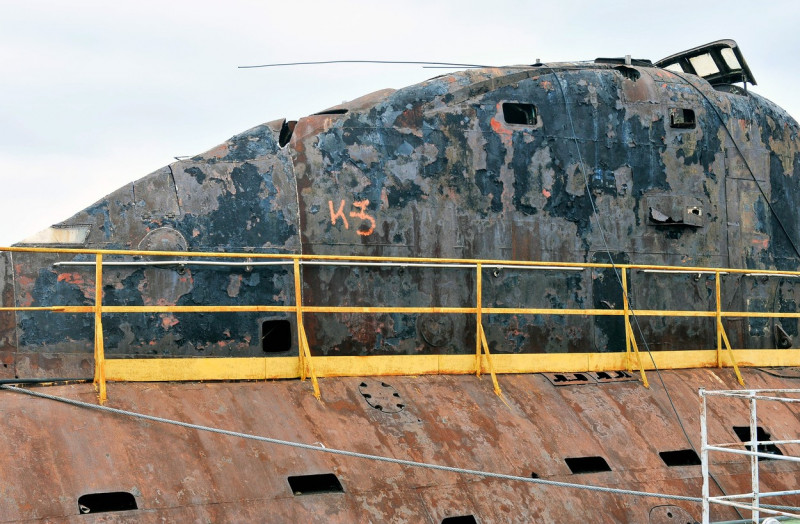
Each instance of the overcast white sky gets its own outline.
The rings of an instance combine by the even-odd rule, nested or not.
[[[294,119],[384,87],[400,88],[443,72],[414,66],[323,66],[240,70],[236,66],[275,62],[341,59],[417,60],[478,63],[498,65],[575,60],[627,55],[654,60],[723,37],[738,41],[759,85],[753,89],[799,117],[800,2],[786,0],[756,3],[751,1],[569,1],[548,2],[499,0],[487,1],[267,1],[229,0],[224,2],[182,1],[0,1],[0,246],[12,244],[77,212],[112,191],[173,161],[175,156],[197,154],[256,124],[284,117]]]

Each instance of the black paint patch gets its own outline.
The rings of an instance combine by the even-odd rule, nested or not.
[[[610,310],[615,309],[622,310],[624,305],[622,289],[619,279],[620,278],[619,269],[612,268],[594,269],[595,274],[592,280],[592,299],[594,308]],[[617,316],[594,316],[594,322],[596,335],[602,335],[595,340],[596,351],[605,352],[625,351],[625,326],[623,317]],[[630,263],[627,253],[616,253],[596,252],[592,258],[592,263],[607,263],[624,264]]]
[[[271,171],[262,174],[256,166],[250,163],[245,163],[232,169],[231,177],[236,193],[226,192],[218,198],[218,208],[203,215],[186,215],[176,224],[176,228],[183,232],[185,237],[192,243],[193,231],[198,230],[197,238],[202,240],[204,246],[224,247],[233,249],[238,248],[261,247],[265,245],[284,246],[296,233],[296,228],[292,220],[287,220],[283,209],[279,209],[275,204],[277,190],[272,180]]]
[[[194,177],[198,183],[202,184],[206,178],[206,174],[200,168],[196,167],[190,167],[185,170],[186,173]]]
[[[20,347],[28,349],[40,349],[40,346],[60,344],[71,341],[92,341],[94,334],[94,319],[92,315],[82,314],[54,313],[45,311],[18,312],[19,334]],[[40,269],[32,293],[34,300],[31,305],[35,307],[72,305],[73,306],[93,306],[93,300],[88,299],[77,285],[64,280],[58,281],[58,274],[48,269]],[[77,344],[75,350],[92,353],[92,346],[88,344]]]
[[[503,184],[496,173],[483,170],[478,170],[475,174],[475,181],[481,194],[486,197],[491,196],[491,211],[496,213],[502,211],[502,200]]]

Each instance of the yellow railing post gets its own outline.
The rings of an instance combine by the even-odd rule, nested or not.
[[[721,297],[720,272],[716,270],[715,275],[715,303],[717,344],[716,351],[716,355],[717,367],[722,367],[722,333],[721,308],[722,310]]]
[[[477,276],[476,283],[477,287],[476,294],[477,298],[476,313],[476,376],[480,376],[482,365],[482,361],[481,350],[485,355],[495,393],[502,398],[502,392],[499,386],[494,369],[492,357],[488,348],[488,344],[482,324],[482,265],[480,262],[476,264],[477,270]]]
[[[632,327],[629,321],[627,319],[625,322],[626,333],[626,337],[629,337],[632,346],[637,359],[638,365],[642,379],[643,385],[647,388],[649,388],[649,384],[644,368],[640,352],[639,352]]]
[[[100,404],[104,404],[107,400],[107,396],[105,374],[105,365],[103,335],[102,324],[102,299],[103,295],[102,284],[102,266],[103,254],[96,254],[95,295],[94,315],[95,319],[94,354],[95,366],[94,377],[93,381],[97,392]]]
[[[644,368],[642,360],[630,321],[630,309],[628,300],[627,267],[621,267],[621,273],[623,296],[623,303],[626,347],[628,366],[628,370],[632,372],[631,351],[631,346],[635,353],[643,384],[647,388],[649,388],[649,383]]]
[[[738,381],[744,387],[744,382],[739,370],[728,338],[722,322],[722,307],[721,294],[720,271],[715,271],[715,278],[716,304],[717,348],[717,363],[718,367],[722,368],[722,344],[724,343],[727,350]]]
[[[626,353],[627,370],[632,373],[633,367],[631,356],[631,339],[628,328],[630,315],[628,298],[627,277],[627,268],[621,268],[621,272],[623,295],[624,316],[624,320],[626,327],[625,331]]]
[[[487,360],[487,362],[495,393],[502,398],[503,395],[498,382],[496,376],[493,364],[492,356],[490,353],[484,331],[481,323],[479,323],[480,340]]]
[[[477,270],[476,277],[476,359],[475,363],[476,369],[476,376],[480,377],[481,371],[481,360],[482,328],[482,265],[480,262],[475,265]]]
[[[300,265],[298,257],[293,259],[296,308],[297,332],[299,356],[300,376],[301,380],[305,381],[307,369],[311,379],[315,397],[320,400],[320,392],[318,383],[311,359],[310,351],[303,322],[302,303],[302,293],[300,273]]]

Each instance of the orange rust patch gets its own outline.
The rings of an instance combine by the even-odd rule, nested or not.
[[[501,122],[494,118],[491,118],[490,124],[493,130],[499,135],[506,145],[510,144],[512,135],[512,131],[504,126]]]
[[[167,330],[171,327],[179,323],[179,321],[171,314],[161,314],[161,322],[163,329]]]
[[[752,244],[759,247],[764,250],[768,249],[769,244],[769,240],[770,239],[767,238],[763,239],[754,239],[752,240]]]
[[[82,275],[75,273],[62,273],[58,275],[57,280],[59,282],[65,282],[76,285],[81,286],[85,285],[85,281]]]
[[[228,148],[227,144],[221,144],[221,145],[209,151],[210,156],[218,158],[222,158],[228,154]]]
[[[549,198],[551,196],[551,192],[546,189],[544,189],[543,188],[542,193],[546,198]]]
[[[18,284],[22,287],[27,287],[32,285],[35,283],[35,279],[28,277],[24,275],[19,275],[16,280]]]
[[[93,283],[87,284],[83,276],[78,273],[60,273],[57,277],[57,282],[64,282],[78,286],[81,290],[82,294],[87,298],[94,298],[95,291]]]

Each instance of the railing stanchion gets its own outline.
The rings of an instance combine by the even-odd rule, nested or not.
[[[479,261],[476,265],[477,271],[476,286],[477,284],[476,296],[477,294],[476,315],[476,376],[480,376],[482,365],[482,350],[485,355],[488,367],[493,384],[495,393],[502,398],[502,393],[497,380],[493,364],[492,356],[489,351],[488,344],[482,324],[482,265]]]
[[[745,384],[737,364],[728,338],[723,326],[722,319],[721,289],[720,282],[720,271],[715,271],[716,305],[716,315],[717,337],[718,344],[717,347],[717,363],[718,367],[722,368],[722,344],[724,343],[727,350],[738,381],[743,387]]]
[[[296,304],[297,334],[299,355],[300,377],[303,382],[306,378],[306,371],[311,377],[314,395],[319,401],[320,397],[320,392],[316,375],[312,365],[310,351],[303,322],[302,301],[302,296],[299,259],[295,258],[293,263],[294,269],[295,298]]]
[[[627,268],[623,267],[621,270],[621,274],[623,293],[624,317],[624,321],[626,325],[625,334],[627,371],[632,372],[633,370],[633,366],[631,356],[631,338],[629,335],[629,331],[627,327],[629,324],[629,319],[630,315],[628,298],[627,277]]]
[[[107,400],[107,396],[105,374],[105,365],[102,320],[102,299],[103,295],[102,282],[102,266],[103,254],[96,254],[95,295],[94,315],[95,319],[94,350],[95,369],[93,381],[97,392],[100,404],[104,404]]]
[[[630,348],[632,347],[635,354],[642,379],[643,385],[649,389],[649,384],[641,357],[632,327],[630,323],[630,309],[628,299],[627,274],[627,269],[622,266],[621,272],[623,295],[623,303],[626,346],[628,353],[628,369],[632,372],[632,364],[630,360]]]
[[[476,345],[476,360],[475,362],[476,376],[480,377],[481,371],[481,357],[482,337],[483,333],[482,326],[482,265],[480,262],[476,264]]]
[[[716,315],[717,351],[716,355],[717,367],[722,368],[722,332],[721,325],[722,327],[721,316],[721,296],[720,273],[718,270],[715,274],[715,295],[716,307],[715,306]]]

